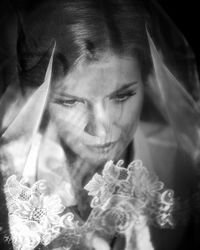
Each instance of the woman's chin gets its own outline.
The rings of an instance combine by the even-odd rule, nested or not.
[[[91,165],[97,166],[105,164],[107,161],[112,160],[114,161],[119,159],[118,158],[122,155],[122,149],[124,145],[123,145],[116,143],[112,145],[110,145],[106,147],[100,147],[90,146],[80,143],[81,144],[76,144],[72,145],[72,143],[69,148],[72,153],[73,151],[74,156],[83,160]],[[73,146],[76,145],[76,147]]]
[[[93,165],[98,166],[104,164],[108,161],[113,159],[113,156],[109,154],[100,154],[97,153],[92,155],[91,154],[83,155],[84,156],[80,158],[82,158],[89,163]]]

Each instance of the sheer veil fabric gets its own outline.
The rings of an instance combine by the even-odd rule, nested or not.
[[[2,242],[6,249],[95,249],[148,250],[199,249],[198,234],[200,213],[199,206],[199,161],[200,157],[199,108],[199,82],[193,53],[184,37],[165,13],[154,1],[124,0],[74,0],[52,0],[39,3],[22,4],[13,1],[16,12],[18,34],[13,33],[16,57],[11,63],[2,63],[1,68],[6,70],[13,64],[13,75],[8,82],[1,82],[5,87],[0,100],[0,123],[1,135],[0,139],[1,189],[1,215],[8,221],[2,220],[1,228]]]

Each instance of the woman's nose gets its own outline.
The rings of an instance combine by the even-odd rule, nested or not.
[[[105,137],[108,131],[108,123],[109,125],[108,119],[105,108],[104,108],[102,104],[96,104],[95,107],[93,107],[89,116],[88,123],[87,123],[84,131],[93,136],[104,137]]]

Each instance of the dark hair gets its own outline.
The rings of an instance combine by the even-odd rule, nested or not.
[[[134,0],[55,0],[44,1],[33,9],[33,11],[24,11],[23,18],[23,29],[21,29],[18,44],[18,50],[20,70],[21,75],[26,84],[40,84],[45,72],[49,57],[53,41],[56,41],[56,51],[54,59],[53,73],[54,77],[65,74],[81,59],[90,61],[99,59],[103,52],[111,51],[119,55],[137,56],[142,67],[142,75],[145,80],[151,68],[148,43],[147,40],[145,23],[147,18],[147,14],[144,8],[142,1]]]

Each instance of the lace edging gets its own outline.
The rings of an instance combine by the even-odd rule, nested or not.
[[[57,195],[48,194],[48,185],[45,180],[39,180],[30,187],[26,183],[22,178],[19,182],[14,174],[7,179],[5,186],[5,190],[9,215],[9,221],[12,240],[13,244],[17,250],[31,250],[40,244],[46,246],[56,239],[61,237],[69,247],[74,244],[77,244],[88,232],[103,231],[108,233],[113,232],[118,232],[122,233],[135,224],[141,223],[141,217],[145,217],[149,223],[155,223],[162,228],[167,227],[173,227],[174,223],[172,213],[174,206],[174,192],[169,189],[165,190],[163,182],[160,182],[155,174],[149,172],[140,160],[136,160],[130,163],[127,168],[123,167],[124,162],[121,160],[114,164],[112,160],[106,163],[101,175],[96,173],[84,188],[92,198],[90,206],[92,210],[86,222],[81,222],[77,220],[72,212],[64,213],[65,208],[62,204],[61,198]]]

